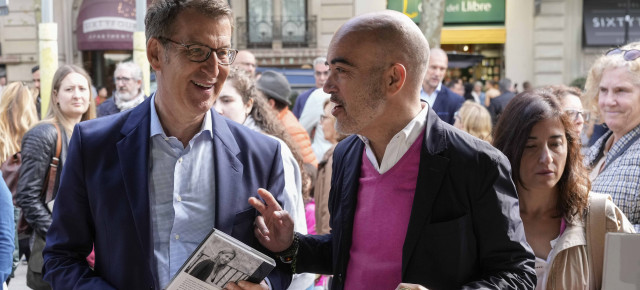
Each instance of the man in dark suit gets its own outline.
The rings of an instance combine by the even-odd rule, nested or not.
[[[348,21],[334,35],[327,52],[331,74],[324,87],[336,107],[331,111],[337,120],[336,127],[340,132],[354,135],[339,143],[334,152],[334,167],[329,202],[331,234],[318,236],[294,234],[292,221],[266,190],[259,191],[266,204],[252,197],[249,202],[263,214],[256,218],[256,237],[282,261],[290,262],[294,272],[309,272],[335,275],[332,289],[513,289],[534,289],[536,282],[533,253],[526,241],[515,187],[510,178],[510,165],[505,156],[488,144],[461,132],[438,118],[433,110],[419,100],[419,91],[429,58],[428,43],[418,28],[404,13],[385,11],[358,16]]]
[[[490,104],[488,108],[489,113],[491,114],[493,125],[495,125],[502,112],[508,103],[515,97],[515,93],[513,91],[512,83],[510,79],[506,78],[499,81],[499,89],[501,94],[498,97],[491,99]]]
[[[222,117],[211,108],[220,92],[236,53],[231,47],[233,16],[226,0],[197,0],[187,2],[155,1],[146,14],[147,57],[157,76],[158,91],[138,106],[125,112],[82,123],[75,127],[70,143],[44,252],[44,278],[56,289],[163,289],[199,244],[214,227],[254,247],[260,246],[253,233],[253,224],[257,211],[245,202],[261,187],[269,188],[281,202],[284,183],[279,143],[270,138]],[[290,269],[279,267],[268,276],[271,287],[284,290],[291,281]],[[91,269],[84,258],[95,248],[95,268]],[[268,281],[258,285],[245,282],[248,289],[265,289]]]
[[[432,48],[430,54],[429,63],[428,68],[422,83],[422,89],[420,93],[420,98],[428,103],[431,107],[442,120],[450,124],[454,124],[455,120],[454,116],[461,106],[464,101],[463,97],[455,93],[441,83],[444,79],[448,65],[448,56],[441,48]]]

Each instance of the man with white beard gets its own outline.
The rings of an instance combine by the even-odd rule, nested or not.
[[[97,113],[98,117],[109,115],[125,111],[134,107],[143,102],[146,97],[141,88],[142,84],[142,72],[139,66],[132,62],[125,62],[117,64],[114,74],[114,80],[116,88],[113,94],[113,97],[109,98],[97,107]]]

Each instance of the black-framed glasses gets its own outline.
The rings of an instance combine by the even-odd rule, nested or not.
[[[115,80],[115,82],[117,82],[121,81],[127,83],[133,79],[126,77],[116,77]]]
[[[636,49],[627,50],[623,50],[619,48],[615,48],[608,51],[605,55],[608,56],[619,54],[623,53],[623,59],[626,61],[632,61],[638,59],[640,56],[640,50]]]
[[[168,41],[186,48],[186,56],[190,61],[199,63],[207,61],[214,51],[219,63],[223,65],[229,65],[233,63],[238,52],[238,50],[229,48],[219,48],[215,49],[203,44],[184,44],[165,37],[160,37],[157,39]]]
[[[582,117],[585,122],[590,120],[590,114],[585,112],[581,110],[571,109],[566,109],[565,112],[570,118],[571,120],[576,121],[577,121],[579,116],[583,116]]]

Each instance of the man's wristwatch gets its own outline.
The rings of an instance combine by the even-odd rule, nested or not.
[[[290,247],[281,252],[275,253],[276,257],[278,257],[279,258],[281,262],[285,263],[290,264],[294,261],[297,254],[299,245],[299,241],[298,234],[294,232],[294,236],[293,241]]]

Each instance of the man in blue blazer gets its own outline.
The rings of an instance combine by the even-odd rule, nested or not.
[[[463,97],[453,92],[448,88],[441,84],[444,78],[448,67],[448,56],[441,48],[432,48],[430,52],[429,65],[422,84],[422,88],[420,96],[422,100],[426,101],[443,121],[453,125],[455,121],[454,115],[459,109],[464,101]]]
[[[526,240],[515,187],[510,177],[510,164],[504,155],[487,143],[458,130],[438,118],[433,110],[419,100],[419,90],[427,65],[428,45],[419,28],[404,13],[385,11],[358,16],[348,21],[335,34],[327,50],[331,74],[324,87],[335,106],[331,113],[337,118],[336,128],[343,133],[355,134],[339,143],[334,152],[334,162],[329,205],[331,233],[319,236],[294,234],[291,219],[266,191],[258,191],[266,203],[253,198],[249,201],[263,214],[256,218],[256,235],[261,243],[284,261],[290,262],[294,272],[308,272],[334,275],[333,289],[534,289],[536,284],[534,255]]]
[[[55,289],[163,289],[213,227],[233,236],[251,246],[261,248],[253,233],[253,224],[257,211],[246,202],[260,187],[269,188],[281,202],[284,185],[283,171],[279,144],[271,138],[254,132],[219,115],[211,108],[221,90],[237,51],[230,49],[233,17],[226,1],[195,0],[190,2],[155,1],[146,15],[147,56],[158,77],[158,91],[132,110],[82,123],[75,127],[64,169],[44,252],[44,278]],[[290,269],[278,267],[259,285],[243,285],[265,289],[268,282],[275,289],[285,289],[291,281]],[[93,247],[95,251],[95,267],[91,269],[84,259]]]

